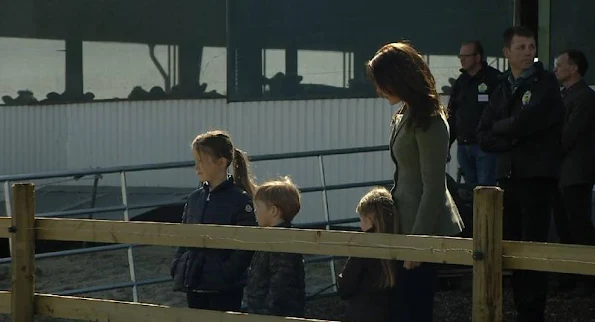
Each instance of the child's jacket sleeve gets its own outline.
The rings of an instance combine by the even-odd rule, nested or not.
[[[170,275],[173,279],[176,268],[176,266],[179,260],[182,255],[187,249],[187,247],[177,247],[176,252],[172,261],[170,265]],[[184,208],[181,223],[185,222],[187,215],[187,210],[188,206],[187,202],[184,206]]]
[[[287,253],[269,253],[269,267],[270,277],[269,288],[265,302],[266,308],[264,314],[275,315],[298,314],[303,311],[305,303],[305,288],[303,258],[301,254]]]
[[[224,276],[231,279],[236,279],[245,272],[250,264],[254,251],[238,250],[234,250],[229,257],[224,266]],[[257,225],[253,209],[253,205],[251,201],[247,201],[241,207],[234,217],[234,225],[243,226],[255,226]]]
[[[358,292],[360,284],[360,281],[365,271],[363,263],[365,259],[361,258],[349,257],[344,267],[342,273],[338,277],[337,281],[338,291],[339,296],[344,300],[347,300]]]

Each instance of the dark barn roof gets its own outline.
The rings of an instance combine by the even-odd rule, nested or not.
[[[281,0],[114,0],[91,1],[71,0],[18,0],[3,6],[0,15],[0,37],[59,39],[74,37],[90,41],[165,44],[198,43],[210,47],[225,47],[228,41],[226,16],[229,10],[231,41],[238,45],[248,42],[261,48],[286,48],[294,46],[300,49],[340,51],[354,51],[362,46],[376,48],[383,43],[405,39],[410,40],[426,54],[451,54],[458,51],[460,39],[484,39],[486,54],[501,54],[500,30],[507,26],[512,16],[512,6],[494,2],[481,2],[465,0],[457,7],[444,7],[442,1],[435,0],[427,2],[380,1],[375,5],[359,0],[348,1],[328,0],[321,1]],[[485,37],[496,34],[495,42]]]

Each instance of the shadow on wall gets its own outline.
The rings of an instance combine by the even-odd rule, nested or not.
[[[225,95],[219,94],[214,90],[206,91],[207,85],[208,84],[204,83],[194,88],[184,88],[178,85],[172,87],[171,91],[167,92],[160,86],[152,87],[149,92],[140,86],[135,86],[128,96],[127,100],[157,100],[180,99],[210,99],[225,98]],[[91,102],[95,101],[95,95],[89,91],[81,96],[77,96],[69,95],[65,92],[61,94],[56,92],[51,92],[47,94],[45,99],[38,100],[32,91],[27,89],[18,91],[16,98],[8,95],[2,96],[3,103],[10,106],[56,104],[79,103]],[[117,98],[106,100],[104,99],[96,101],[104,101],[125,100]]]
[[[441,87],[443,95],[450,95],[450,92],[451,94],[453,88],[456,81],[456,79],[451,77],[448,80],[448,81],[450,85],[446,85]]]

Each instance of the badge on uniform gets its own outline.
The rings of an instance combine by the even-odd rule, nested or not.
[[[479,102],[487,102],[489,101],[489,97],[488,94],[485,94],[488,88],[486,84],[484,83],[482,83],[478,85],[477,89],[479,94],[478,93],[477,100]]]
[[[247,212],[251,212],[253,211],[253,207],[249,204],[247,204],[245,208],[246,213]]]
[[[532,91],[528,90],[523,94],[522,99],[522,104],[523,106],[526,105],[530,102],[532,93],[530,92]]]

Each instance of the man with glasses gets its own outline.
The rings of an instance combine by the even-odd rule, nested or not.
[[[448,106],[451,135],[450,145],[457,139],[457,158],[465,183],[473,185],[495,185],[495,155],[482,151],[477,143],[476,130],[483,111],[489,101],[489,96],[497,84],[500,73],[497,69],[490,67],[485,63],[483,45],[478,41],[463,42],[458,56],[461,63],[461,74],[456,81],[453,87]]]

